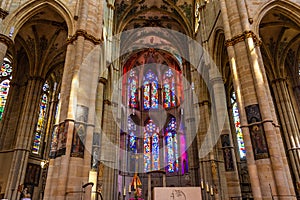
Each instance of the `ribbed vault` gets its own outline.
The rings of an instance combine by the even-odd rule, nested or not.
[[[260,36],[263,42],[262,48],[262,54],[265,62],[266,68],[268,74],[271,79],[282,78],[288,76],[292,74],[298,74],[299,63],[300,57],[299,58],[300,42],[300,27],[291,17],[287,16],[287,14],[276,8],[268,12],[262,20],[260,24]]]
[[[49,71],[53,71],[57,67],[63,67],[65,56],[66,49],[67,29],[67,25],[63,19],[54,9],[49,6],[45,6],[44,8],[40,10],[37,14],[31,17],[22,27],[17,34],[15,41],[15,66],[25,68],[26,66],[26,72],[27,76],[37,76],[45,78]]]

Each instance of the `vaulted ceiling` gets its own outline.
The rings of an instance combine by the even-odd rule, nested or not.
[[[194,10],[193,1],[189,0],[116,0],[115,5],[115,34],[122,33],[121,42],[121,50],[128,51],[128,50],[133,51],[137,49],[150,48],[163,49],[175,55],[183,55],[187,49],[187,37],[193,37],[193,16]]]
[[[272,78],[284,78],[287,76],[295,75],[297,76],[299,72],[300,54],[300,25],[296,23],[297,22],[290,17],[289,18],[288,13],[285,13],[278,9],[273,9],[263,18],[260,27],[260,36],[262,39],[262,53],[268,73]]]
[[[62,68],[64,63],[66,49],[67,31],[67,27],[65,22],[62,17],[49,6],[45,6],[45,7],[27,21],[18,32],[15,41],[15,65],[20,71],[24,70],[28,76],[39,76],[44,78],[56,68],[58,67]]]
[[[191,29],[192,31],[193,19],[192,21],[193,13],[193,1],[189,0],[124,0],[116,0],[115,4],[116,8],[115,13],[117,27],[116,28],[117,32],[125,31],[131,29],[145,27],[158,27],[172,29],[188,35],[192,34]]]

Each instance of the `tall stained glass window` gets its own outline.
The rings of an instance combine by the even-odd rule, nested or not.
[[[147,172],[164,169],[169,175],[182,174],[188,172],[188,163],[186,149],[186,140],[184,132],[184,122],[181,120],[183,112],[180,105],[183,100],[182,74],[179,69],[182,63],[181,57],[169,56],[153,49],[150,51],[140,52],[128,59],[123,70],[124,74],[122,82],[124,87],[122,91],[123,105],[127,105],[129,109],[124,110],[124,115],[126,116],[127,130],[128,131],[126,140],[127,150],[130,158],[125,161],[130,163],[130,170],[137,169]],[[165,113],[166,119],[161,113]],[[140,153],[144,156],[135,155]],[[136,166],[132,166],[133,161]],[[169,62],[170,66],[166,67]],[[137,162],[140,157],[142,159]]]
[[[170,68],[164,73],[163,80],[163,106],[164,108],[168,108],[176,106],[176,102],[175,97],[176,97],[175,86],[175,80],[174,75],[171,68]]]
[[[4,110],[6,103],[9,90],[10,86],[10,81],[12,77],[11,75],[12,71],[12,67],[9,60],[5,58],[3,63],[2,64],[0,72],[0,81],[1,79],[0,88],[0,122],[2,119]]]
[[[240,158],[245,159],[246,157],[246,152],[243,137],[242,130],[240,126],[240,118],[238,109],[237,105],[235,92],[233,92],[232,95],[231,101],[232,107],[233,117],[235,128],[236,133],[237,137],[237,141],[239,149]]]
[[[128,81],[128,100],[129,107],[134,108],[138,108],[138,76],[136,70],[131,70],[129,74]]]
[[[148,70],[144,77],[143,82],[143,100],[144,98],[143,105],[145,110],[153,109],[157,109],[158,107],[158,78],[156,74],[151,71],[153,70]]]
[[[43,133],[45,127],[46,121],[46,114],[48,106],[49,100],[49,86],[47,82],[45,82],[42,89],[43,93],[42,93],[40,102],[39,107],[39,112],[38,121],[36,127],[36,129],[34,135],[34,139],[32,149],[32,153],[36,155],[39,155],[41,152],[41,145]]]
[[[144,171],[148,172],[149,171],[153,170],[157,170],[160,168],[159,161],[159,130],[158,128],[152,120],[148,120],[144,129]]]
[[[171,172],[170,173],[179,171],[178,170],[178,147],[176,129],[176,119],[173,117],[172,116],[165,130],[166,149],[166,154],[167,172]]]

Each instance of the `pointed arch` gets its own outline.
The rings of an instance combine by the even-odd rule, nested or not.
[[[283,78],[289,76],[288,71],[286,64],[286,60],[292,57],[296,57],[295,55],[291,56],[291,53],[298,52],[298,44],[300,40],[300,21],[299,17],[300,11],[300,6],[287,1],[283,2],[274,2],[265,4],[262,8],[258,15],[256,16],[257,20],[254,25],[255,28],[263,42],[262,41],[261,52],[265,64],[265,68],[267,73],[267,78],[271,81],[278,78]],[[287,66],[290,67],[295,67],[293,66]]]
[[[137,109],[139,108],[138,91],[139,81],[138,74],[136,69],[131,69],[133,70],[130,70],[127,80],[128,88],[128,104],[130,108],[134,108]]]
[[[14,32],[17,33],[25,23],[29,20],[35,15],[39,13],[42,9],[48,6],[49,6],[55,10],[65,21],[67,25],[68,31],[68,35],[72,35],[75,31],[75,27],[72,13],[71,12],[68,8],[63,2],[57,0],[49,1],[51,0],[48,0],[44,1],[31,1],[24,3],[24,5],[20,7],[13,12],[8,15],[3,22],[3,32],[5,35],[9,35],[12,26],[13,28],[14,26]],[[13,34],[11,38],[14,40],[14,39],[17,34]],[[21,19],[19,20],[14,20],[16,19]]]
[[[154,73],[152,69],[148,69],[145,74],[143,78],[143,107],[145,110],[154,109],[158,109],[158,98],[159,100],[158,91],[158,78],[157,74]]]
[[[266,16],[269,11],[275,9],[279,9],[281,12],[289,17],[298,24],[300,24],[300,20],[298,16],[300,15],[300,6],[297,4],[290,1],[268,1],[270,2],[266,2],[264,5],[260,6],[260,8],[253,17],[253,23],[252,28],[253,26],[254,33],[258,34],[259,32],[261,22],[264,17],[265,16]]]
[[[159,162],[159,129],[157,125],[151,119],[147,119],[145,123],[144,132],[144,171],[147,172],[148,172],[152,170],[158,170],[160,167]]]

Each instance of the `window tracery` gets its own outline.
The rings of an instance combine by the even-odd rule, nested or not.
[[[179,131],[181,124],[180,117],[182,108],[179,107],[183,97],[182,91],[181,72],[173,65],[167,65],[178,61],[177,57],[173,58],[174,62],[170,62],[160,61],[164,64],[157,64],[155,58],[157,58],[155,51],[151,51],[147,56],[143,55],[144,62],[135,63],[131,61],[129,65],[124,67],[123,85],[126,92],[122,91],[126,101],[124,102],[129,108],[126,121],[127,125],[127,134],[126,138],[128,151],[130,156],[130,169],[136,169],[135,154],[143,153],[143,164],[142,168],[144,172],[148,172],[158,170],[164,170],[169,174],[176,173],[180,171],[183,173],[187,172],[187,156],[185,150],[185,138],[184,131]],[[166,115],[164,119],[161,113]],[[133,118],[140,118],[134,121]]]

